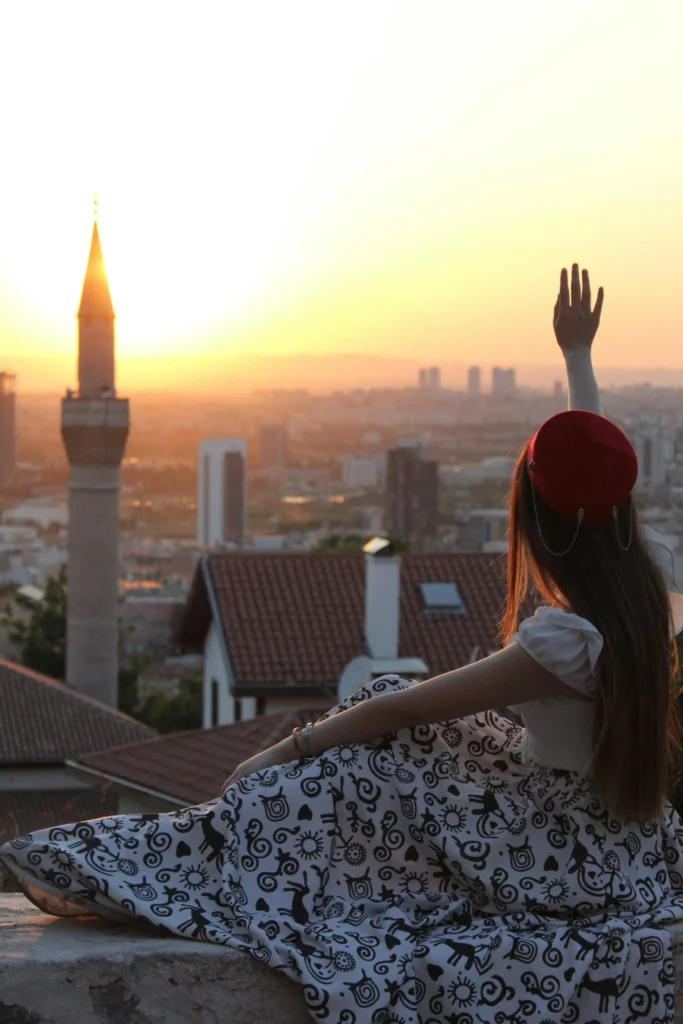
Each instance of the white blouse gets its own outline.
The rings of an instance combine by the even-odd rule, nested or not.
[[[603,638],[599,631],[585,619],[557,608],[540,607],[534,616],[522,622],[511,642],[516,642],[531,657],[567,685],[594,699],[597,689],[595,668],[603,646]],[[589,768],[593,750],[594,700],[580,700],[569,697],[553,697],[511,706],[510,710],[522,718],[526,731],[524,742],[524,758],[554,768],[572,770],[585,774]]]

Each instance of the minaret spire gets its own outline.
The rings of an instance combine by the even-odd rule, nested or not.
[[[94,202],[94,217],[90,248],[78,313],[79,330],[78,361],[79,393],[81,397],[99,398],[103,391],[113,391],[115,387],[115,373],[114,310],[111,298],[99,234],[97,197]]]

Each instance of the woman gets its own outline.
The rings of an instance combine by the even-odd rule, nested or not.
[[[666,800],[668,766],[678,740],[672,703],[677,666],[666,586],[640,532],[631,496],[637,473],[635,454],[624,435],[602,416],[589,356],[604,297],[592,309],[588,274],[573,267],[571,287],[563,270],[553,325],[569,371],[570,411],[547,420],[519,457],[511,494],[508,596],[504,623],[505,649],[477,663],[413,686],[393,677],[374,681],[316,723],[249,760],[232,775],[220,800],[175,813],[108,818],[50,829],[10,842],[0,852],[30,898],[53,913],[145,918],[183,936],[235,946],[301,982],[312,1018],[349,1024],[390,1021],[394,1024],[673,1021],[673,969],[667,925],[683,918],[683,828]],[[518,622],[529,577],[545,602],[532,618]],[[496,707],[510,707],[523,717],[525,729],[494,713]]]

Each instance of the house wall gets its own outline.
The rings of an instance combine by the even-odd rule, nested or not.
[[[231,693],[232,687],[231,673],[223,652],[218,631],[213,622],[208,632],[204,650],[203,685],[203,727],[207,728],[218,724],[231,724],[236,720],[235,707],[235,700]],[[217,703],[214,697],[214,690],[217,690]]]

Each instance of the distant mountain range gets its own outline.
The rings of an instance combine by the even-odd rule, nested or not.
[[[118,359],[118,378],[120,392],[181,391],[190,393],[249,392],[256,389],[301,388],[316,392],[336,390],[407,387],[416,386],[418,369],[431,361],[360,353],[311,355],[299,354],[143,357],[123,357]],[[73,357],[54,356],[47,358],[32,356],[19,356],[11,360],[3,359],[3,367],[18,374],[18,391],[27,393],[64,391],[66,387],[75,385],[75,361]],[[683,369],[603,367],[597,366],[599,382],[605,387],[650,383],[656,386],[683,386]],[[516,363],[518,384],[523,387],[550,388],[555,380],[563,379],[563,369],[559,357],[557,362],[547,365]],[[441,366],[442,387],[464,388],[469,364],[456,361],[436,363]],[[489,389],[491,364],[481,361],[483,390]]]

